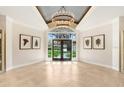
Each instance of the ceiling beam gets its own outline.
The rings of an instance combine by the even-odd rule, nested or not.
[[[37,5],[36,7],[42,17],[46,23],[46,24],[50,23],[45,20],[45,17],[38,7]]]
[[[77,23],[78,25],[81,21],[85,16],[91,8],[91,6],[89,6],[86,10],[85,12]]]

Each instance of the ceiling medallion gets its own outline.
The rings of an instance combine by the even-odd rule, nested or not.
[[[74,19],[74,14],[66,10],[64,6],[62,6],[54,15],[53,13],[52,19],[52,23],[56,26],[72,26],[70,25],[74,24],[75,18]]]

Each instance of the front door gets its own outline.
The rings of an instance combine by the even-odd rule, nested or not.
[[[56,61],[56,60],[61,61],[71,61],[71,56],[72,44],[71,40],[53,40],[52,47],[53,45],[53,53],[52,51],[53,55],[53,60]]]

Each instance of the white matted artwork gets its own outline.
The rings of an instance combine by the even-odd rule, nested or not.
[[[20,34],[20,38],[19,47],[21,49],[31,49],[32,43],[32,36],[28,35]]]
[[[32,48],[35,49],[40,49],[41,41],[40,37],[33,36],[33,44]]]
[[[86,37],[84,37],[83,40],[83,45],[84,49],[92,49],[92,37],[90,36]]]
[[[106,35],[103,34],[99,35],[93,36],[93,49],[105,49],[105,36]]]

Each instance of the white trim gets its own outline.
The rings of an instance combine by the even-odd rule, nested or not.
[[[16,65],[17,66],[12,66],[6,69],[6,71],[7,71],[18,68],[23,67],[34,64],[44,62],[42,59],[41,61],[37,61],[24,64]]]
[[[7,67],[6,71],[12,70],[14,68],[12,66],[8,68]]]
[[[76,30],[78,30],[80,32],[88,31],[93,29],[97,28],[111,24],[112,24],[113,20],[109,20],[109,21],[96,25],[91,26],[87,28],[85,27],[84,27],[80,29],[81,28],[76,28]]]
[[[113,69],[113,67],[111,66],[106,65],[102,64],[94,63],[92,61],[92,63],[85,60],[86,61],[81,60],[83,61],[80,60],[79,62],[88,63],[86,64],[91,64],[99,66],[108,68]],[[116,70],[115,68],[114,70]]]
[[[76,29],[79,30],[83,22],[84,23],[85,23],[87,19],[95,10],[97,6],[92,6],[89,10],[84,17],[77,26]]]
[[[113,67],[111,68],[117,71],[119,71],[119,68],[115,67]]]
[[[22,25],[22,26],[34,29],[38,31],[42,31],[42,29],[40,28],[35,27],[25,23],[15,20],[13,20],[14,25],[15,24]]]
[[[48,30],[48,28],[49,28],[45,21],[41,15],[39,11],[36,7],[37,6],[32,6],[33,11],[35,12],[37,16],[42,20],[40,21],[44,23],[41,24],[45,24],[43,26],[46,26]],[[38,29],[41,30],[43,29]],[[44,29],[43,31],[45,31]],[[42,27],[42,28],[43,28],[44,27]]]

